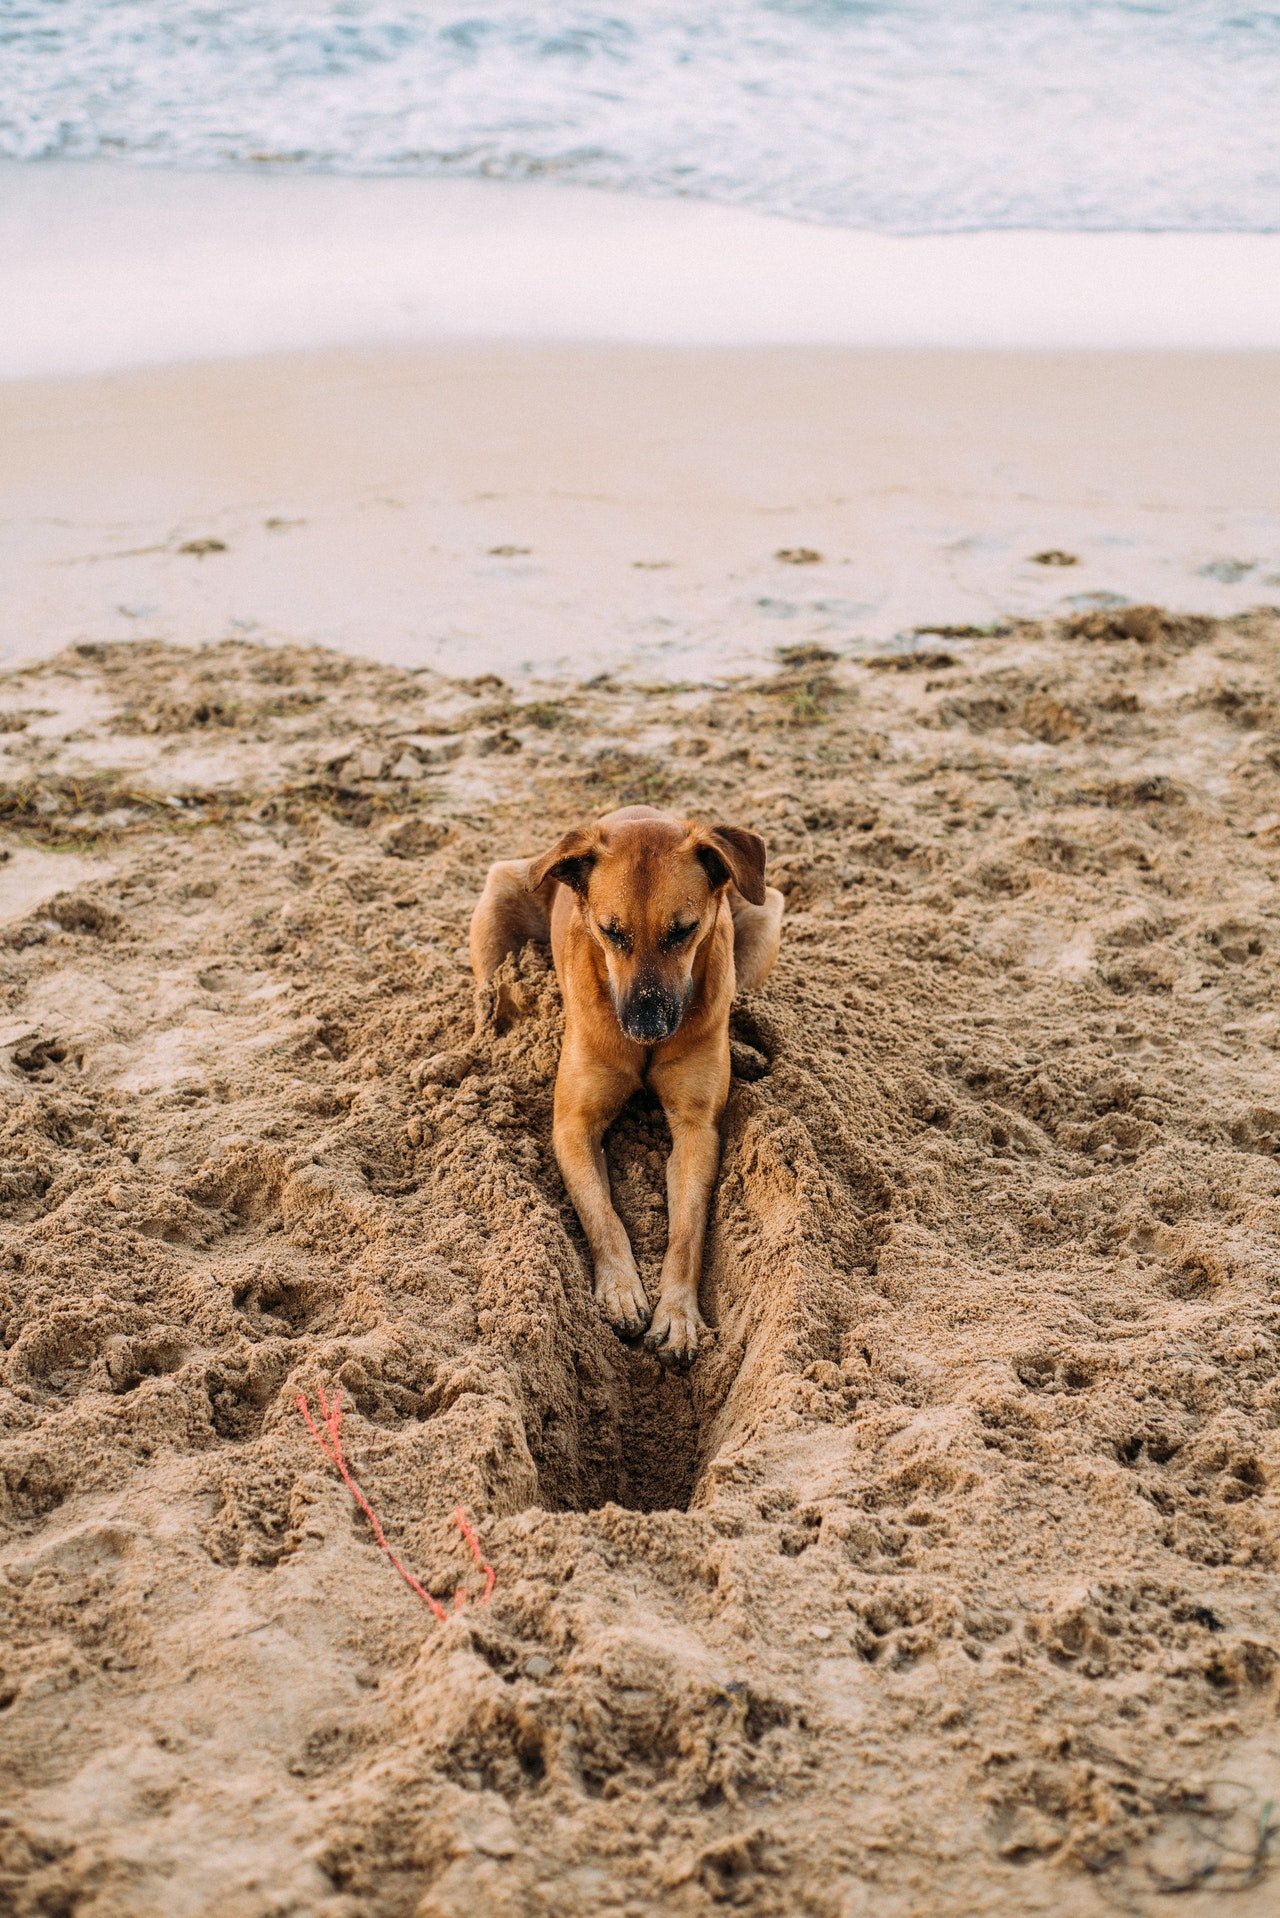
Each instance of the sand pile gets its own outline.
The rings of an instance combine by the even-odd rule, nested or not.
[[[497,680],[454,682],[291,648],[83,648],[3,682],[0,700],[0,1584],[0,1903],[19,1916],[216,1913],[222,1918],[753,1913],[875,1915],[1142,1911],[1274,1908],[1268,1800],[1279,1799],[1280,1137],[1278,620],[1265,612],[1220,625],[1143,615],[921,640],[915,653],[859,662],[794,648],[760,685],[644,687],[611,678],[519,699]],[[527,949],[477,1009],[463,955],[467,915],[490,858],[535,850],[580,817],[641,798],[757,827],[789,906],[778,970],[734,1015],[734,1080],[702,1296],[714,1332],[687,1377],[619,1344],[594,1310],[584,1245],[549,1151],[559,999],[544,953]],[[344,1391],[348,1455],[398,1551],[440,1597],[476,1581],[450,1514],[463,1503],[498,1574],[493,1604],[437,1624],[391,1571],[295,1408],[321,1384]],[[643,1272],[656,1275],[666,1230],[662,1115],[636,1106],[611,1135],[612,1178]]]

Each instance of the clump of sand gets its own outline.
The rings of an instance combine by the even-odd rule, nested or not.
[[[943,1914],[1146,1911],[1186,1887],[1180,1910],[1270,1911],[1268,1801],[1279,1798],[1278,1697],[1280,802],[1273,615],[1212,626],[1150,617],[961,639],[901,673],[798,648],[758,685],[546,688],[536,698],[291,648],[81,648],[0,686],[0,1084],[0,1902],[15,1913],[460,1918],[464,1914]],[[560,1006],[545,954],[529,948],[476,1008],[462,950],[468,911],[490,858],[535,848],[577,818],[640,798],[757,826],[789,903],[781,961],[765,990],[734,1013],[735,1074],[702,1296],[714,1333],[687,1379],[620,1345],[593,1308],[585,1249],[548,1146]],[[344,1391],[348,1453],[400,1554],[443,1597],[474,1576],[450,1515],[463,1502],[499,1575],[493,1604],[437,1624],[392,1572],[295,1409],[321,1383]],[[638,1105],[614,1128],[609,1162],[642,1270],[656,1274],[665,1230],[661,1114]]]

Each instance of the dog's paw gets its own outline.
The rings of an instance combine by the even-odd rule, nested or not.
[[[697,1308],[696,1299],[664,1301],[660,1298],[645,1340],[645,1345],[663,1364],[683,1369],[691,1363],[696,1354],[700,1333],[706,1329]]]
[[[652,1314],[647,1297],[635,1268],[612,1274],[597,1271],[595,1296],[602,1312],[619,1336],[626,1339],[637,1338],[649,1326]]]

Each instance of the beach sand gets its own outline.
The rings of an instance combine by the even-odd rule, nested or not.
[[[747,1912],[837,1918],[1139,1912],[1270,1914],[1270,1807],[1279,1799],[1280,1541],[1277,616],[1197,619],[1132,608],[861,651],[815,645],[823,564],[902,596],[910,542],[888,489],[916,445],[944,541],[991,527],[994,469],[960,442],[982,394],[1023,377],[979,362],[949,414],[920,368],[914,440],[855,436],[852,361],[815,414],[787,395],[833,362],[686,362],[675,394],[721,437],[664,433],[639,355],[597,435],[558,359],[496,352],[453,412],[368,362],[130,379],[6,396],[31,421],[26,485],[68,523],[39,531],[11,639],[83,641],[2,680],[0,752],[0,1903],[16,1915],[366,1918]],[[688,1377],[667,1377],[603,1326],[548,1142],[560,1009],[545,954],[530,948],[477,1008],[464,958],[466,920],[487,863],[627,798],[755,825],[789,904],[777,972],[733,1017],[735,1071],[702,1295],[714,1332]],[[1231,429],[1209,463],[1160,456],[1185,429],[1131,443],[1133,512],[1245,512],[1264,434],[1240,363],[1200,374],[1152,363],[1127,381]],[[1078,542],[1118,511],[1065,431],[1111,375],[1068,365],[1018,416],[1056,419],[1057,490],[1014,505],[1021,481],[1002,466],[1005,552]],[[437,1621],[394,1573],[298,1413],[320,1386],[343,1391],[347,1452],[399,1555],[444,1600],[479,1579],[450,1515],[464,1505],[497,1576],[492,1602]],[[662,1255],[664,1127],[647,1106],[625,1114],[609,1145],[617,1197],[648,1279]],[[319,627],[420,669],[225,634],[232,606],[274,638]],[[657,673],[651,624],[679,580],[680,659],[721,650],[717,672]],[[494,660],[556,657],[556,633],[584,662],[554,682],[484,677]],[[146,590],[140,644],[101,644],[111,594]],[[738,639],[792,649],[732,681],[723,660]],[[799,610],[774,626],[738,622],[767,582]],[[484,453],[448,424],[487,407]],[[1118,585],[1093,546],[1079,569],[1090,586]],[[353,451],[334,472],[334,408]],[[823,563],[770,557],[811,543]]]
[[[469,674],[616,668],[700,676],[770,657],[778,644],[818,641],[842,652],[920,625],[1056,615],[1122,597],[1222,615],[1280,598],[1280,507],[1274,453],[1280,441],[1280,354],[890,352],[810,347],[675,348],[542,342],[341,349],[0,385],[0,659],[55,652],[71,641],[140,637],[185,642],[231,637],[329,643],[367,658]]]

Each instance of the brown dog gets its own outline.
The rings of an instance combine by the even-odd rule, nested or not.
[[[757,834],[737,827],[707,827],[642,806],[623,809],[568,834],[538,859],[501,861],[492,867],[469,929],[471,962],[478,981],[487,983],[505,955],[531,937],[550,941],[565,1008],[566,1027],[555,1091],[553,1147],[592,1251],[597,1302],[621,1336],[639,1335],[663,1358],[685,1364],[695,1352],[699,1330],[698,1287],[708,1205],[720,1158],[719,1124],[730,1086],[729,1011],[735,990],[759,986],[777,958],[783,895],[764,884],[765,847]],[[662,1103],[673,1141],[668,1167],[669,1236],[656,1304],[651,1311],[623,1225],[612,1206],[602,1144],[606,1129],[630,1095],[646,1083]]]

